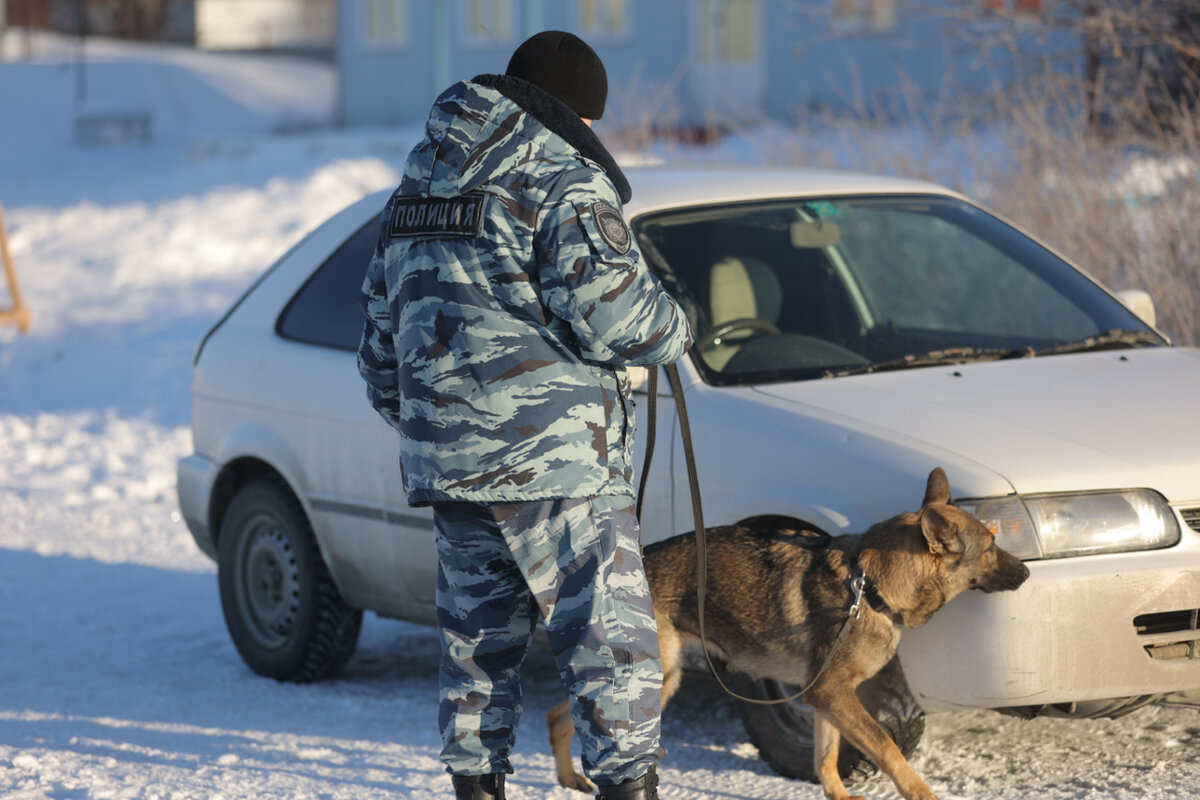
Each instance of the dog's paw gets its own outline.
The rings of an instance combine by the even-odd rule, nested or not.
[[[588,794],[594,794],[598,791],[595,784],[582,774],[574,773],[569,779],[565,780],[560,776],[560,784],[568,788]]]
[[[909,800],[938,800],[937,796],[930,787],[926,786],[914,790],[912,793],[905,793],[906,798]]]

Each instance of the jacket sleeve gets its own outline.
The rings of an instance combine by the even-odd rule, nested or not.
[[[549,311],[570,325],[578,340],[584,358],[613,366],[666,364],[679,359],[692,344],[692,334],[685,313],[643,264],[613,191],[604,179],[594,175],[590,180],[572,182],[566,192],[545,206],[534,238],[543,300]]]
[[[384,244],[382,237],[369,263],[365,277],[360,301],[365,315],[364,327],[358,350],[358,369],[366,384],[366,394],[372,406],[389,425],[399,430],[400,421],[397,370],[398,363],[395,353],[391,318],[384,272]]]

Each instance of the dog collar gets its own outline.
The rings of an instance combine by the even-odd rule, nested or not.
[[[863,593],[865,599],[872,609],[880,613],[891,613],[891,609],[883,599],[873,584],[867,581],[864,588]]]
[[[855,569],[850,581],[850,585],[853,596],[851,605],[848,614],[848,620],[857,620],[861,615],[861,606],[866,588],[866,576],[861,566],[856,564]]]
[[[875,586],[866,575],[861,565],[856,560],[851,581],[851,587],[853,594],[853,600],[850,615],[857,619],[861,614],[861,606],[863,599],[876,612],[890,615],[894,613],[879,593]]]

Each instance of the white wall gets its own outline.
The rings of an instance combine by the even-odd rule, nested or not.
[[[196,0],[196,42],[198,47],[206,49],[262,49],[304,47],[327,47],[333,44],[336,28],[336,10],[334,0]]]

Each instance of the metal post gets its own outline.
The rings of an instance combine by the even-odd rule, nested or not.
[[[77,0],[77,9],[78,15],[77,20],[79,28],[79,46],[76,67],[76,112],[79,113],[86,99],[85,47],[87,32],[87,15],[86,0]]]
[[[22,7],[25,25],[24,30],[22,57],[26,59],[32,58],[33,54],[33,10],[31,6],[31,0],[24,0]]]

